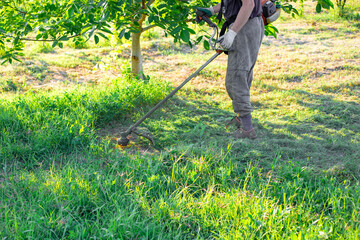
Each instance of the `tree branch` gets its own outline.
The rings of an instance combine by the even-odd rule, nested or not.
[[[20,13],[21,14],[25,15],[29,13],[26,11],[22,11],[12,6],[5,2],[4,4],[4,1],[1,1],[4,5],[5,6],[9,7],[14,10]]]
[[[145,20],[147,16],[148,15],[142,14],[141,17],[138,22],[142,30],[141,24],[142,26],[142,24]]]
[[[144,32],[152,28],[157,27],[157,25],[150,25],[148,26],[147,26],[143,28],[142,27],[142,32]]]
[[[68,41],[66,40],[60,40],[52,39],[54,40],[42,39],[37,39],[23,38],[18,39],[22,41],[27,41],[42,42],[47,42],[62,41]],[[76,34],[76,35],[68,37],[68,39],[71,39],[79,36],[83,34]],[[7,37],[16,38],[13,36],[9,36]]]
[[[142,24],[145,20],[147,16],[146,14],[141,14],[141,16],[139,20],[137,20],[138,23],[140,27],[140,32],[143,32]],[[142,0],[142,4],[141,9],[146,9],[148,7],[146,3],[145,5],[145,0]]]
[[[149,7],[150,6],[156,1],[154,0],[150,0],[146,5]]]

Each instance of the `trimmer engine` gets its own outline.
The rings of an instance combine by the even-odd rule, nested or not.
[[[276,5],[274,0],[268,1],[270,0],[262,0],[261,2],[263,11],[262,15],[264,22],[265,25],[267,25],[273,22],[279,18],[280,14],[280,9],[281,11],[280,5]]]
[[[271,1],[267,1],[262,7],[263,11],[263,15],[266,19],[267,18],[271,16],[275,13],[277,9],[275,4]]]

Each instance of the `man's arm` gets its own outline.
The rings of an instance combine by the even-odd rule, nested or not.
[[[214,6],[213,7],[214,12],[217,13],[219,12],[221,7],[221,3],[218,4]]]
[[[241,29],[247,22],[254,8],[255,4],[253,0],[242,0],[242,6],[239,11],[237,15],[236,19],[232,27],[226,33],[226,34],[219,38],[220,45],[225,49],[230,49],[232,45],[237,34]],[[213,8],[215,13],[215,9],[219,11],[221,7],[219,8],[219,4],[214,7]]]
[[[232,27],[231,30],[235,31],[236,33],[240,31],[241,29],[246,23],[248,21],[251,14],[255,5],[253,0],[242,0],[242,6]],[[215,7],[217,8],[219,4],[213,8],[216,13],[215,8]],[[219,6],[219,8],[218,11],[220,8]]]

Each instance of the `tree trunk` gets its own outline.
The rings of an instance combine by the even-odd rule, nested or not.
[[[142,71],[142,58],[140,40],[141,32],[139,33],[132,33],[132,46],[131,63],[132,73],[136,75],[137,76],[142,77],[138,75],[143,72]]]

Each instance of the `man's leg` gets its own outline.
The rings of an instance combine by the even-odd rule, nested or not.
[[[255,18],[248,21],[248,22],[238,34],[230,52],[229,50],[228,66],[226,78],[226,89],[232,101],[234,112],[236,113],[242,124],[242,128],[239,128],[235,135],[237,137],[257,138],[252,125],[252,117],[251,113],[253,110],[250,100],[250,89],[253,78],[253,68],[256,62],[263,35],[263,25],[260,18]]]
[[[225,86],[226,85],[227,92],[228,92],[232,99],[232,103],[234,111],[237,115],[237,120],[241,122],[241,126],[235,131],[234,136],[237,138],[249,138],[253,139],[257,137],[254,129],[252,123],[252,117],[251,113],[253,110],[250,100],[250,89],[252,77],[252,71],[238,70],[234,71],[228,71],[227,73]]]
[[[250,86],[248,81],[249,71],[243,70],[232,70],[228,67],[225,83],[226,88],[229,95],[232,100],[233,109],[236,114],[240,117],[250,114],[253,110],[250,100]]]

